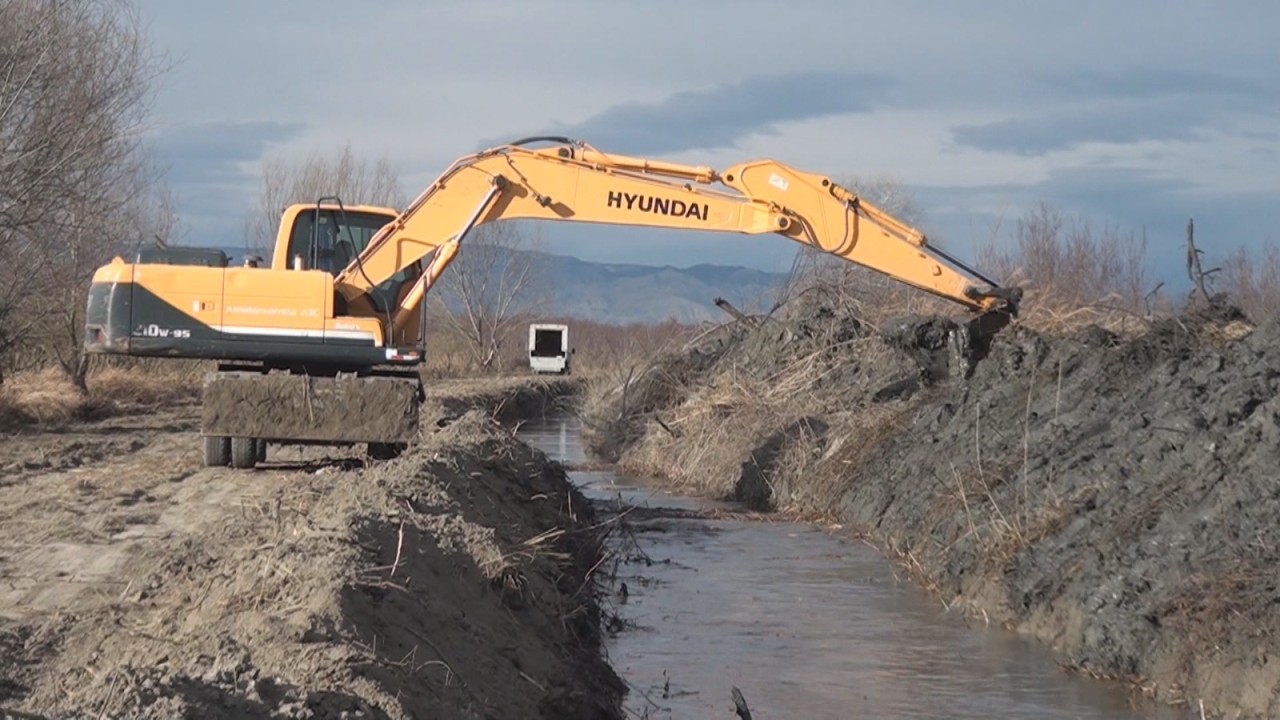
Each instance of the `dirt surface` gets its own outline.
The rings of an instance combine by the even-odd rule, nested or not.
[[[1014,326],[1004,330],[972,372],[956,372],[954,347],[936,332],[946,324],[926,317],[910,330],[926,340],[903,353],[901,323],[877,333],[837,306],[814,301],[755,330],[728,329],[699,351],[718,360],[686,378],[647,415],[622,416],[618,394],[594,401],[595,447],[639,472],[660,472],[684,489],[748,500],[760,505],[840,522],[874,540],[913,571],[949,607],[958,606],[1043,640],[1060,651],[1064,666],[1098,677],[1119,680],[1157,702],[1205,706],[1208,717],[1273,718],[1280,710],[1280,574],[1280,486],[1273,480],[1280,455],[1280,320],[1253,327],[1221,298],[1214,306],[1156,323],[1136,337],[1120,337],[1097,327],[1054,337]],[[618,425],[634,433],[619,442]]]
[[[30,431],[0,439],[0,675],[0,711],[39,717],[344,718],[610,718],[620,716],[621,683],[600,655],[596,588],[588,573],[602,553],[589,506],[567,481],[562,468],[521,443],[482,412],[460,415],[395,461],[372,464],[322,448],[275,447],[258,471],[201,468],[197,407],[70,427],[59,433]]]

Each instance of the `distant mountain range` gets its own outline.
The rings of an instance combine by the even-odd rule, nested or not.
[[[634,323],[655,323],[670,319],[685,323],[725,319],[725,314],[713,304],[715,298],[722,297],[745,311],[767,310],[787,275],[740,267],[704,264],[683,268],[634,264],[597,263],[561,255],[525,252],[547,284],[542,310],[548,316],[585,319],[619,324]],[[243,247],[218,247],[231,257],[231,264],[240,265],[245,252]]]
[[[658,266],[588,262],[572,257],[539,253],[531,253],[552,280],[547,314],[619,323],[642,322],[659,322],[669,319],[687,323],[725,319],[724,312],[715,306],[714,299],[721,296],[745,311],[768,307],[786,276],[742,267],[703,264],[685,268]]]

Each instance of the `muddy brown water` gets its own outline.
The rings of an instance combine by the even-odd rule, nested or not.
[[[1073,720],[1182,720],[1199,714],[1135,701],[1124,688],[1061,671],[1048,650],[1010,632],[949,612],[906,579],[875,548],[813,526],[795,523],[660,517],[634,523],[634,541],[652,561],[623,564],[616,582],[626,582],[628,599],[614,608],[628,625],[606,644],[612,664],[632,688],[626,705],[633,716],[655,718],[734,718],[731,687],[739,687],[755,720],[783,718],[953,718]],[[729,505],[667,494],[651,483],[610,472],[580,471],[569,474],[590,498],[679,510],[725,508]],[[553,458],[569,464],[586,462],[576,418],[564,415],[522,425],[521,437]]]

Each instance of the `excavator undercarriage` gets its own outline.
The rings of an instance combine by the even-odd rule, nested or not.
[[[979,357],[993,335],[1016,314],[1022,291],[1006,288],[928,243],[924,235],[824,176],[804,172],[771,160],[750,161],[724,171],[607,153],[567,138],[531,138],[460,158],[404,209],[344,205],[337,197],[289,206],[282,215],[270,267],[229,267],[212,252],[151,250],[129,263],[118,257],[96,272],[89,293],[85,346],[90,353],[206,359],[220,363],[205,385],[203,429],[207,464],[249,467],[264,459],[266,444],[366,444],[375,457],[391,456],[418,437],[423,387],[418,371],[425,354],[426,325],[423,299],[459,252],[470,231],[485,223],[516,219],[656,227],[739,234],[773,234],[804,244],[958,304],[971,313],[964,342]]]
[[[322,375],[289,371],[264,372],[260,369],[226,364],[207,376],[203,389],[201,430],[205,437],[207,464],[249,467],[263,460],[266,444],[299,445],[341,445],[366,444],[370,455],[376,458],[392,457],[419,436],[419,410],[425,393],[417,372],[391,371],[361,375]],[[247,447],[254,446],[252,461]]]

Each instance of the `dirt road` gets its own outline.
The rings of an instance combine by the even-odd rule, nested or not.
[[[457,393],[435,387],[432,397],[454,410],[439,416],[447,425],[402,459],[366,467],[355,455],[336,450],[273,448],[266,465],[254,472],[201,468],[194,406],[0,438],[0,709],[42,717],[203,717],[376,718],[617,717],[621,684],[598,652],[597,609],[587,571],[599,558],[588,506],[556,467],[478,413],[458,413],[469,404]]]

